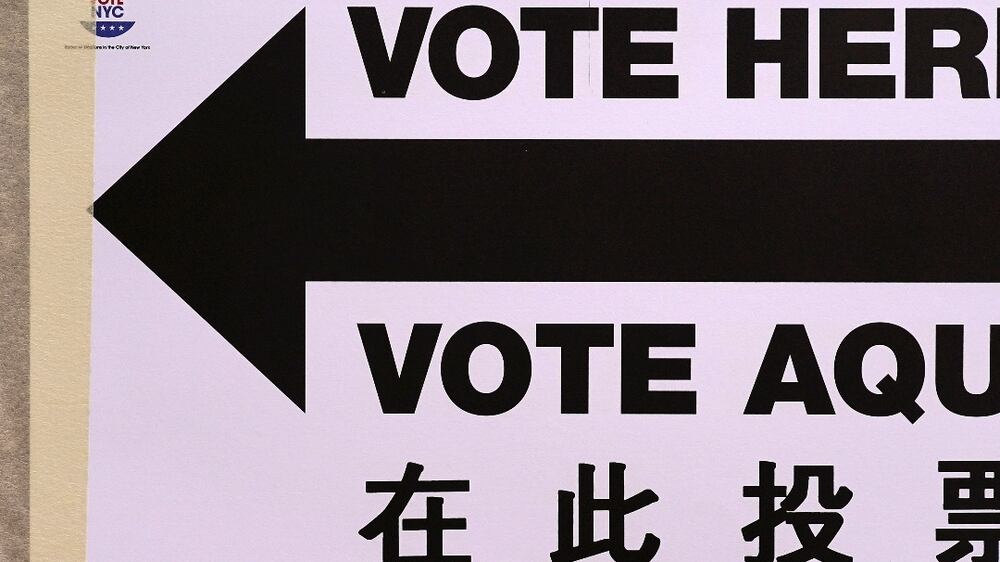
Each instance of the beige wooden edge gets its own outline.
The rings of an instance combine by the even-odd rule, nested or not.
[[[91,277],[91,218],[86,211],[92,200],[93,181],[94,69],[94,39],[79,23],[91,19],[89,2],[77,0],[31,0],[29,4],[30,166],[30,404],[30,559],[36,562],[85,560],[86,553],[86,507]]]

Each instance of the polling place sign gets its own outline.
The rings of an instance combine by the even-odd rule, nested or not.
[[[105,136],[149,144],[146,150],[97,162],[106,184],[96,200],[94,355],[89,553],[100,560],[631,561],[997,561],[1000,540],[1000,448],[994,434],[1000,409],[1000,261],[996,110],[997,9],[978,5],[860,8],[838,4],[666,5],[644,2],[633,5],[315,5],[273,25],[233,66],[205,72],[217,78],[195,104],[162,103],[179,117],[162,132],[110,130]],[[126,97],[103,113],[151,110],[156,98]],[[148,64],[120,58],[99,60],[118,73]],[[195,44],[169,46],[177,55],[198,52]],[[165,527],[173,540],[152,539]]]

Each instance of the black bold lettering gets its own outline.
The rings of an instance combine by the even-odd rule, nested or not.
[[[599,10],[595,8],[540,8],[521,8],[521,29],[527,31],[543,31],[545,35],[545,98],[573,98],[573,71],[574,31],[596,31],[599,25]]]
[[[989,98],[987,70],[978,56],[986,46],[988,35],[987,24],[979,14],[972,10],[959,8],[923,8],[906,10],[906,98],[932,98],[934,94],[934,68],[953,68],[958,72],[963,98]],[[959,43],[950,47],[934,47],[934,34],[935,30],[951,30],[959,34]]]
[[[744,411],[748,415],[767,415],[772,413],[776,402],[801,402],[809,415],[831,415],[835,413],[834,408],[806,330],[803,325],[777,325],[774,330]],[[785,382],[781,379],[790,361],[797,380]]]
[[[850,32],[881,32],[894,30],[894,12],[892,8],[880,9],[820,9],[820,97],[825,98],[891,98],[895,96],[895,77],[882,75],[850,75],[848,71],[851,64],[890,64],[890,47],[888,43],[853,43],[848,40]]]
[[[540,347],[561,347],[561,412],[565,414],[584,414],[589,412],[589,350],[594,347],[614,347],[614,326],[610,324],[541,324],[536,327],[536,345]]]
[[[963,349],[964,329],[962,325],[943,325],[937,327],[936,340],[936,387],[939,398],[943,406],[955,414],[973,417],[991,416],[1000,413],[1000,326],[990,326],[990,335],[989,385],[984,392],[977,394],[970,393],[966,387],[964,377],[964,353]]]
[[[375,97],[405,97],[410,83],[420,49],[428,24],[432,8],[405,8],[402,16],[391,58],[388,52],[384,37],[375,7],[349,7],[348,10],[372,92]]]
[[[463,6],[448,12],[435,26],[429,41],[429,57],[432,74],[442,88],[455,97],[471,100],[479,100],[492,97],[503,91],[511,82],[516,74],[519,62],[519,46],[516,30],[502,14],[495,10],[482,6]],[[480,77],[466,76],[459,66],[457,58],[457,46],[460,35],[471,29],[480,29],[488,36],[492,50],[490,66]]]
[[[402,369],[397,369],[385,324],[359,324],[358,328],[382,410],[385,414],[414,414],[424,384],[431,360],[441,328],[441,324],[418,324],[414,325],[405,354]]]
[[[603,12],[603,97],[608,98],[678,98],[678,77],[674,75],[632,75],[631,64],[673,64],[673,43],[644,42],[634,43],[630,35],[635,31],[677,31],[677,10],[673,8],[605,8]]]
[[[871,323],[857,328],[845,337],[838,349],[835,360],[835,379],[838,390],[847,404],[856,411],[865,415],[878,417],[902,414],[913,424],[925,413],[916,401],[922,389],[925,375],[924,356],[918,341],[908,331],[897,325],[885,323]],[[877,346],[886,346],[896,357],[896,379],[887,374],[877,385],[879,393],[873,392],[865,385],[863,378],[863,360],[868,351]]]
[[[468,413],[484,416],[498,415],[507,412],[518,404],[527,392],[531,377],[531,360],[530,353],[524,341],[516,331],[502,324],[489,322],[479,322],[464,327],[455,333],[444,348],[441,361],[442,379],[445,391],[454,404]],[[503,377],[499,386],[492,392],[484,393],[476,389],[471,382],[469,364],[473,351],[483,345],[490,345],[499,351],[503,359]]]
[[[728,10],[727,47],[727,85],[729,98],[755,98],[755,75],[756,65],[762,63],[780,63],[781,80],[781,98],[804,98],[808,97],[809,47],[808,9],[781,9],[781,38],[773,40],[760,40],[755,38],[755,10],[751,8],[734,8]]]
[[[654,391],[649,388],[650,380],[691,380],[690,358],[652,358],[648,355],[651,347],[695,347],[695,326],[691,324],[623,324],[622,328],[621,355],[621,406],[623,414],[696,414],[696,393],[692,391]]]

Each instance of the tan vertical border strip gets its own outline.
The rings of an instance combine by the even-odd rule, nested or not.
[[[30,451],[30,553],[32,562],[68,562],[86,559],[86,506],[91,278],[91,218],[86,210],[92,201],[93,177],[94,37],[80,24],[93,18],[88,0],[31,0],[29,4],[30,204],[30,270],[31,292],[30,321]]]
[[[0,560],[16,562],[28,561],[29,419],[29,342],[28,311],[29,304],[28,245],[29,214],[28,199],[28,8],[26,3],[16,0],[0,0],[0,11],[6,18],[0,29]]]

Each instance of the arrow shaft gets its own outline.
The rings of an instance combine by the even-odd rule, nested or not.
[[[468,281],[1000,281],[994,223],[1000,218],[996,161],[1000,143],[967,141],[711,141],[309,140],[302,198],[275,221],[303,225],[301,246],[318,249],[303,264],[310,280]]]

